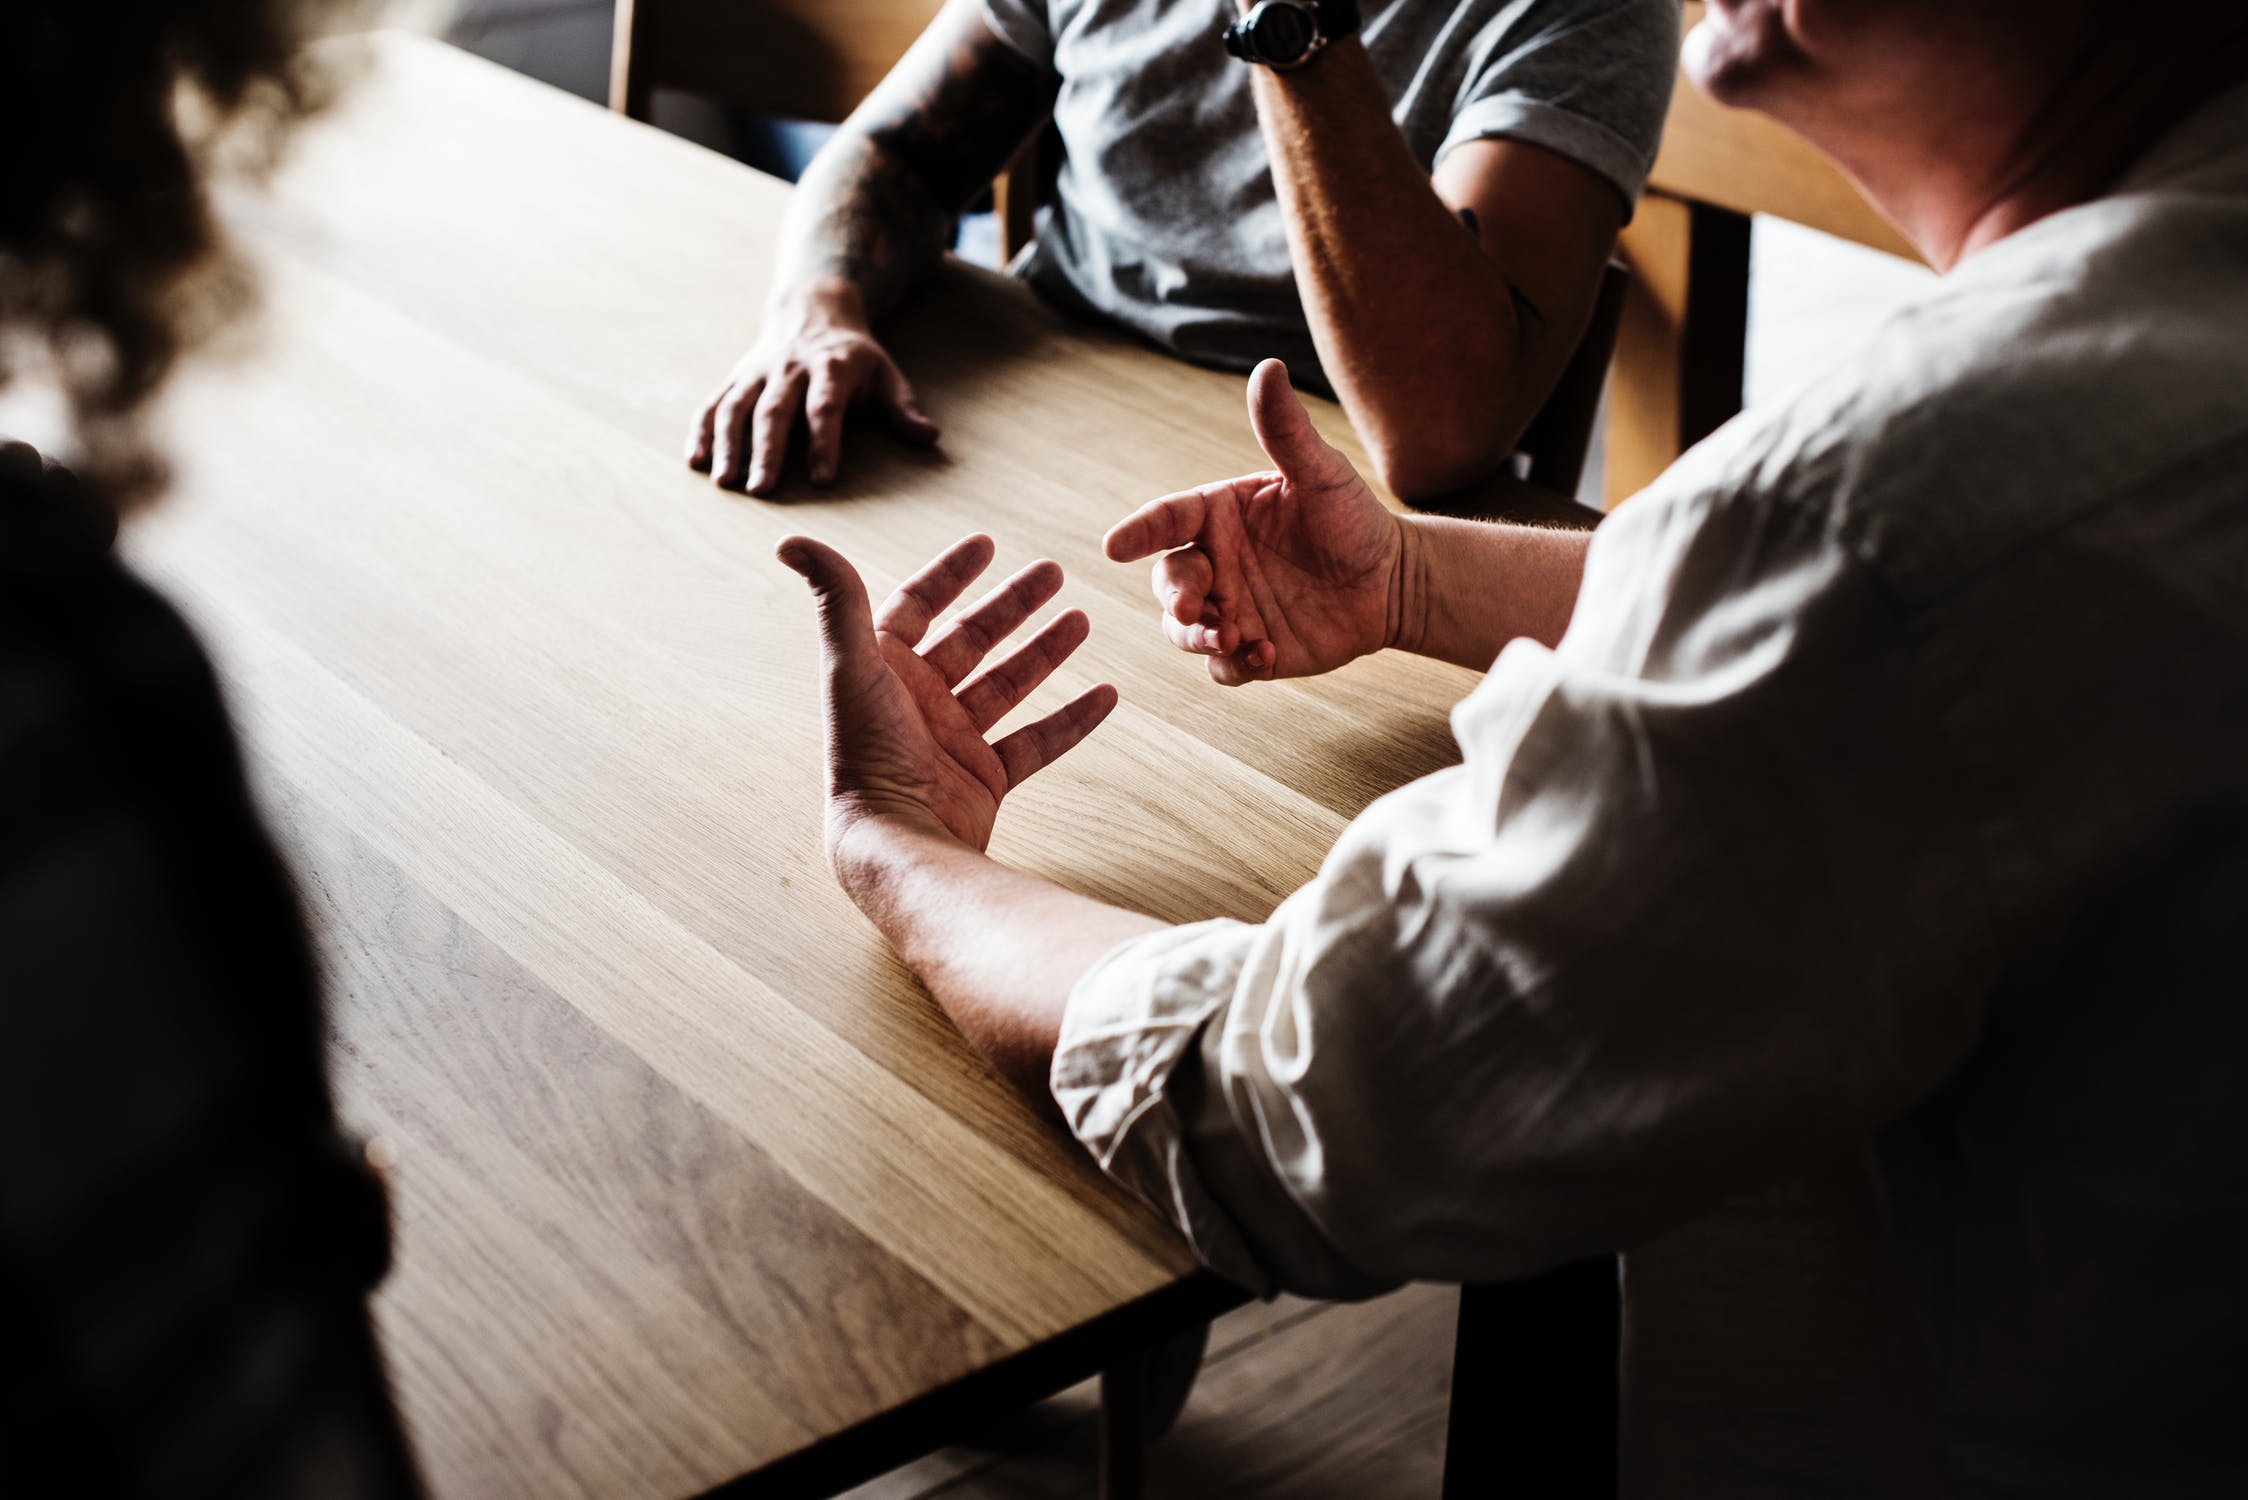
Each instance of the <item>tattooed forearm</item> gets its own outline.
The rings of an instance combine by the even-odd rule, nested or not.
[[[1005,45],[990,31],[975,0],[955,0],[818,157],[800,185],[791,213],[776,291],[841,277],[858,288],[871,318],[890,310],[940,258],[953,221],[993,180],[1051,110],[1058,82]]]
[[[790,217],[800,233],[791,233],[788,253],[776,281],[777,292],[838,278],[857,286],[871,319],[892,309],[941,256],[951,217],[915,177],[886,151],[865,138],[841,135],[824,151],[802,182]]]

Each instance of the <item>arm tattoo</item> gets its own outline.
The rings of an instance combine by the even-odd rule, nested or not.
[[[926,37],[843,127],[805,176],[781,278],[785,285],[841,276],[859,287],[871,317],[887,312],[940,260],[952,221],[994,180],[1051,110],[1059,80],[1017,54],[989,30],[974,7],[948,6],[936,24],[950,35]]]

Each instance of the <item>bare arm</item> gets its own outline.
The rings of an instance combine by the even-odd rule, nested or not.
[[[1005,791],[1076,744],[1114,704],[1113,690],[1098,687],[1053,715],[988,746],[981,738],[1083,640],[1083,616],[1065,613],[987,673],[976,674],[975,652],[1025,622],[1060,586],[1059,570],[1041,563],[1018,574],[947,628],[924,634],[991,556],[989,542],[973,536],[933,563],[872,615],[855,571],[831,550],[797,537],[783,544],[782,555],[810,581],[819,601],[827,669],[829,858],[841,885],[926,985],[971,1045],[1041,1109],[1054,1112],[1048,1079],[1069,995],[1106,953],[1166,925],[993,862],[983,851]],[[1551,642],[1565,628],[1581,570],[1585,534],[1430,518],[1405,518],[1394,592],[1403,602],[1395,645],[1471,665],[1488,665],[1505,639],[1524,634]]]
[[[1058,710],[992,741],[986,737],[1083,643],[1089,626],[1082,611],[1067,611],[988,661],[1063,585],[1059,567],[1042,561],[1016,574],[947,623],[938,622],[993,558],[991,539],[975,534],[956,544],[873,609],[857,570],[830,548],[803,536],[783,540],[779,556],[809,581],[818,604],[823,646],[828,755],[826,841],[829,859],[844,888],[894,944],[971,1042],[1027,1094],[1051,1108],[1046,1076],[1067,997],[1077,978],[1115,944],[1163,924],[1092,901],[996,864],[984,855],[1004,796],[1083,739],[1115,705],[1115,689],[1097,685]]]
[[[1572,616],[1593,532],[1429,516],[1403,516],[1392,647],[1478,670],[1488,670],[1508,641],[1523,637],[1551,646],[1559,642]]]
[[[832,860],[840,883],[934,996],[969,1043],[1046,1113],[1056,1112],[1048,1078],[1068,997],[1076,984],[1105,954],[1127,940],[1164,927],[1152,917],[1111,907],[998,863],[940,830],[894,816],[858,820],[838,843]]]
[[[1424,499],[1463,488],[1503,460],[1544,401],[1582,333],[1626,208],[1615,187],[1585,168],[1537,147],[1510,141],[1472,141],[1447,154],[1433,183],[1411,155],[1363,45],[1355,38],[1333,45],[1306,67],[1283,74],[1256,68],[1255,94],[1315,345],[1385,484],[1402,499]]]
[[[976,0],[953,0],[807,169],[786,213],[762,338],[705,404],[690,435],[688,461],[723,485],[769,495],[777,486],[792,429],[801,411],[809,437],[808,466],[815,484],[833,480],[846,413],[854,405],[874,405],[909,439],[932,442],[938,433],[871,328],[941,261],[952,222],[999,174],[1052,108],[1057,81],[1008,47],[987,26]]]
[[[856,294],[868,318],[877,320],[896,307],[941,258],[953,221],[989,186],[1052,109],[1057,81],[1014,51],[991,31],[976,0],[953,0],[806,170],[783,225],[773,293],[776,305],[838,283]]]

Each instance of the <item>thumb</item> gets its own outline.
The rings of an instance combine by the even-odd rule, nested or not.
[[[823,543],[804,536],[793,535],[783,539],[775,549],[778,560],[805,578],[815,594],[824,651],[830,665],[878,651],[868,593],[858,572],[839,552]]]
[[[1252,427],[1262,449],[1284,476],[1293,481],[1314,478],[1335,458],[1334,452],[1320,435],[1292,387],[1285,365],[1278,359],[1266,359],[1253,370],[1248,385],[1248,404]]]

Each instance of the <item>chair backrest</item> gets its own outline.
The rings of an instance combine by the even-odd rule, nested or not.
[[[1681,72],[1677,79],[1658,157],[1649,180],[1649,192],[1747,215],[1768,214],[1904,257],[1918,259],[1917,253],[1830,160],[1794,133],[1761,113],[1720,106],[1701,93]],[[1700,22],[1705,6],[1697,2],[1684,4],[1684,22],[1688,29]]]
[[[1573,498],[1581,482],[1631,280],[1630,271],[1619,261],[1612,261],[1605,268],[1591,317],[1577,348],[1543,407],[1517,443],[1517,452],[1529,459],[1524,479],[1554,494]]]
[[[613,109],[646,120],[655,89],[676,89],[783,118],[833,123],[843,120],[889,71],[940,10],[944,0],[618,0],[609,97]]]
[[[655,90],[674,89],[785,119],[835,124],[846,118],[896,64],[942,8],[945,0],[617,0],[611,66],[610,107],[637,120],[649,120]],[[1030,241],[1041,182],[1041,139],[1028,145],[995,185],[994,207],[999,216],[1002,260],[1010,259]]]

